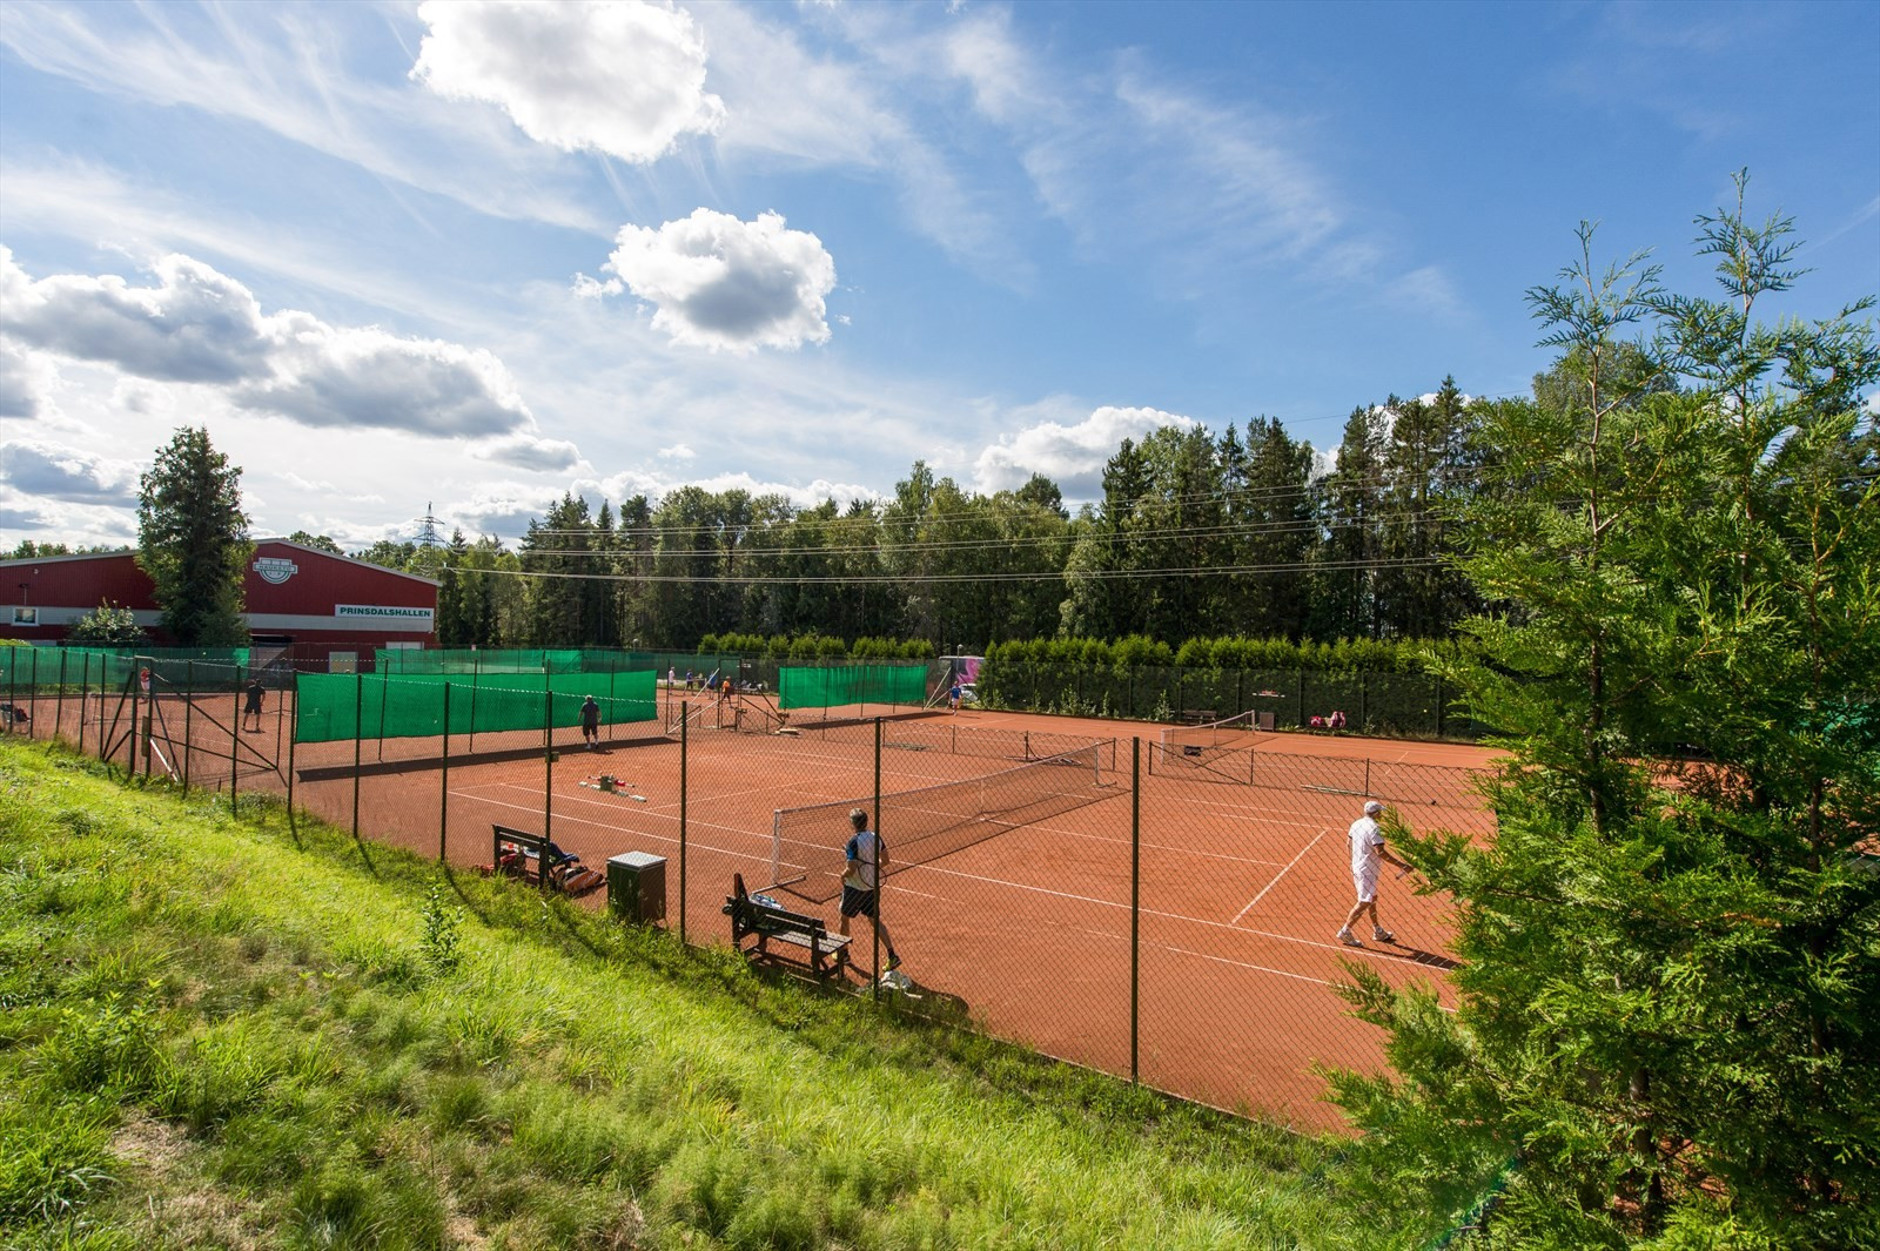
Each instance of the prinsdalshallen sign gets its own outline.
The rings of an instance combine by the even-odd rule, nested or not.
[[[339,604],[334,607],[334,616],[341,619],[384,621],[392,620],[431,623],[434,616],[434,608],[365,605]]]

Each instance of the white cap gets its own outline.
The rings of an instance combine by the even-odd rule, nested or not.
[[[1364,806],[1363,812],[1367,816],[1376,816],[1381,814],[1384,809],[1384,805],[1380,801],[1373,800],[1367,802]]]

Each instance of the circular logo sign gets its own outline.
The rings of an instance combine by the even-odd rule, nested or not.
[[[283,584],[299,570],[297,564],[290,559],[278,557],[260,557],[255,560],[252,567],[263,580],[271,584],[278,585]]]

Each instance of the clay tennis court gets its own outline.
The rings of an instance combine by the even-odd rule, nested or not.
[[[920,864],[896,860],[893,821],[882,822],[892,864],[881,911],[919,994],[968,1014],[978,1027],[1066,1060],[1126,1076],[1132,1074],[1132,737],[1142,737],[1133,1071],[1146,1083],[1186,1098],[1319,1130],[1343,1127],[1313,1066],[1381,1069],[1383,1033],[1352,1018],[1335,991],[1348,960],[1373,968],[1391,984],[1442,983],[1451,931],[1444,902],[1384,875],[1379,907],[1397,942],[1346,949],[1333,936],[1352,901],[1346,831],[1367,793],[1415,797],[1394,807],[1411,828],[1493,832],[1458,771],[1487,763],[1481,748],[1277,732],[1246,736],[1243,750],[1202,771],[1155,751],[1163,725],[977,711],[891,722],[880,764],[883,794],[1002,773],[1072,744],[1100,742],[1096,797],[1064,815],[1004,830]],[[593,868],[628,850],[667,858],[668,926],[697,944],[729,941],[721,906],[736,872],[753,890],[772,885],[774,810],[871,797],[875,783],[874,726],[860,723],[784,736],[692,728],[683,754],[655,725],[604,728],[605,751],[582,751],[578,731],[556,731],[557,759],[545,760],[540,732],[511,732],[453,741],[447,771],[438,739],[289,745],[282,730],[290,713],[271,691],[262,733],[227,734],[234,697],[211,697],[214,718],[192,713],[194,777],[224,790],[235,740],[241,788],[285,794],[291,750],[295,803],[347,828],[356,808],[362,835],[437,856],[466,867],[490,862],[493,823],[549,835]],[[830,872],[838,868],[848,826],[834,810],[826,838]],[[793,908],[836,922],[836,907],[773,890]],[[867,920],[855,923],[857,965],[872,963]],[[615,794],[595,786],[602,772],[620,779]],[[681,892],[681,806],[686,850]]]

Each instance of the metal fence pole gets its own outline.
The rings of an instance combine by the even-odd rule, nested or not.
[[[89,673],[90,651],[82,652],[78,750],[80,755],[84,755],[86,734],[86,720],[89,696]],[[102,714],[102,696],[101,698],[101,716]]]
[[[359,817],[362,758],[363,706],[363,672],[355,669],[355,755],[353,777],[352,812],[352,834],[356,842],[359,838]]]
[[[245,720],[242,709],[243,695],[240,670],[236,668],[233,679],[233,708],[236,727],[231,733],[230,746],[230,809],[232,814],[236,811],[239,753],[241,742],[240,738]]]
[[[874,778],[873,793],[874,829],[877,839],[875,854],[875,890],[876,914],[871,923],[871,969],[872,997],[878,1004],[881,990],[880,961],[880,933],[882,904],[885,882],[881,861],[886,835],[882,832],[881,775],[882,751],[882,717],[874,718]]]
[[[193,736],[193,710],[194,698],[193,659],[186,661],[185,689],[185,725],[184,746],[182,754],[182,783],[184,794],[188,794],[190,787],[191,744]]]
[[[1130,1073],[1132,1082],[1139,1081],[1140,902],[1140,850],[1141,738],[1137,736],[1132,738],[1131,817],[1131,917],[1130,1034]]]
[[[65,694],[67,661],[68,653],[61,647],[61,660],[58,691],[56,705],[54,731],[55,737],[62,737],[63,721],[63,705]]]
[[[687,868],[689,729],[689,701],[681,701],[681,738],[679,830],[679,934],[682,944],[687,943]]]
[[[132,667],[128,681],[131,695],[131,712],[129,728],[129,736],[126,741],[126,761],[127,781],[135,776],[135,756],[137,731],[141,707],[134,657]]]
[[[446,861],[449,784],[448,779],[449,766],[450,712],[451,685],[447,680],[443,685],[441,771],[438,858],[440,865]]]
[[[547,659],[544,655],[543,665],[544,679],[544,755],[545,773],[544,796],[544,845],[538,863],[538,887],[544,894],[549,889],[549,857],[548,846],[552,844],[552,783],[555,755],[552,738],[552,694]]]
[[[295,695],[296,716],[288,737],[287,806],[287,817],[290,834],[297,839],[297,828],[294,804],[295,770],[295,750],[297,738],[298,703],[297,682],[296,676]]]

